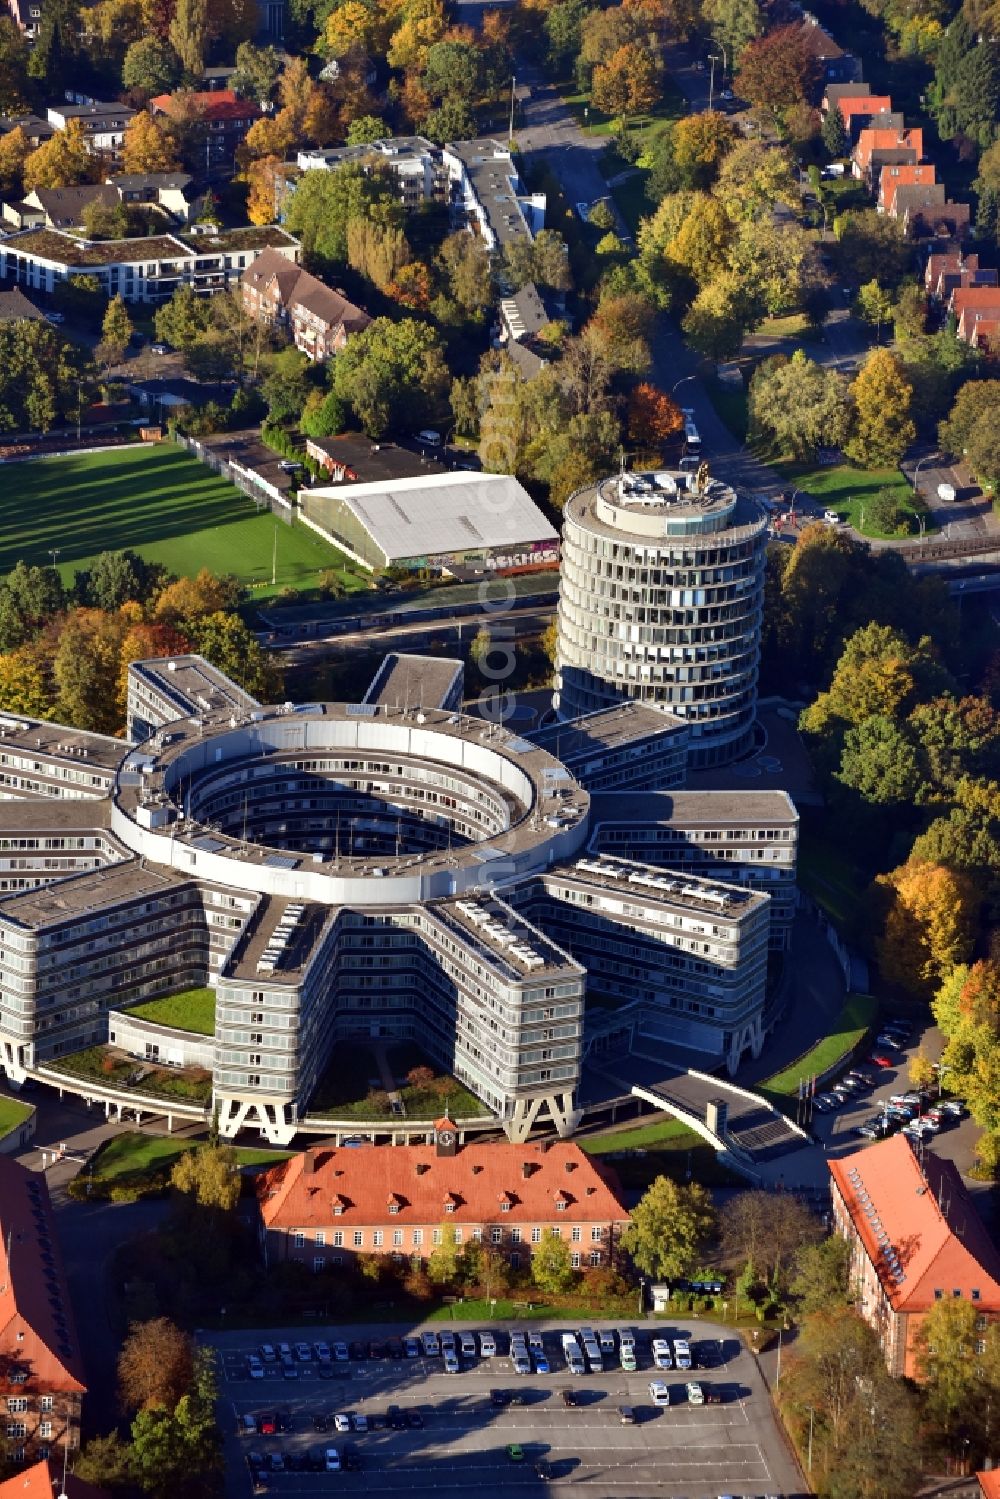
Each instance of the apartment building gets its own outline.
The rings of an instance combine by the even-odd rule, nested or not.
[[[334,170],[345,164],[359,165],[368,170],[379,170],[388,173],[405,208],[414,210],[427,201],[447,202],[449,190],[449,179],[441,148],[419,135],[388,138],[361,145],[332,148],[310,148],[299,151],[295,165],[300,172],[314,170]]]
[[[314,362],[321,363],[343,349],[349,336],[363,330],[371,321],[370,316],[344,296],[276,251],[265,250],[244,272],[240,280],[244,307],[252,316],[289,331],[297,348]]]
[[[258,701],[203,657],[195,654],[165,658],[149,658],[129,664],[127,683],[127,734],[131,741],[140,743],[178,718],[229,712],[241,716],[260,706]],[[118,744],[120,761],[122,744]]]
[[[631,1220],[614,1174],[572,1143],[457,1145],[457,1129],[447,1117],[438,1122],[433,1145],[386,1148],[371,1147],[310,1150],[267,1172],[258,1181],[259,1237],[267,1264],[296,1261],[317,1272],[347,1265],[361,1254],[384,1254],[399,1262],[426,1260],[450,1228],[457,1244],[484,1243],[501,1250],[514,1272],[529,1266],[534,1249],[548,1231],[567,1242],[574,1269],[598,1269],[614,1263],[618,1241]]]
[[[4,1411],[3,1430],[9,1455],[15,1463],[40,1463],[79,1448],[81,1407],[86,1390],[82,1354],[77,1334],[46,1182],[42,1173],[29,1170],[9,1156],[0,1155],[0,1397]]]
[[[150,99],[150,110],[154,116],[164,115],[171,119],[187,119],[192,108],[197,114],[192,129],[192,153],[207,174],[218,175],[233,167],[236,153],[251,127],[261,115],[261,109],[255,102],[237,95],[230,89],[197,92],[193,99],[185,93],[161,94]]]
[[[981,1334],[1000,1317],[1000,1255],[979,1216],[953,1163],[927,1151],[919,1160],[906,1137],[898,1135],[829,1163],[835,1229],[851,1246],[850,1276],[858,1310],[877,1334],[890,1373],[918,1380],[921,1376],[917,1333],[934,1303],[946,1299],[965,1299],[976,1309],[976,1326]]]
[[[99,155],[116,158],[123,144],[126,129],[136,113],[135,109],[117,102],[92,101],[85,103],[59,103],[48,107],[46,113],[49,123],[58,130],[65,130],[72,121],[80,126],[89,149]]]
[[[767,520],[757,503],[711,478],[699,488],[692,475],[668,471],[615,475],[574,493],[564,506],[554,707],[561,718],[575,718],[629,698],[672,714],[690,726],[689,763],[693,769],[725,763],[746,752],[752,738],[758,676]]]
[[[51,294],[59,284],[80,273],[95,276],[106,296],[120,295],[129,304],[154,304],[168,299],[179,285],[191,285],[196,292],[209,294],[235,286],[246,268],[266,249],[273,249],[292,262],[299,260],[300,244],[277,226],[246,227],[227,230],[165,234],[131,239],[92,242],[61,231],[45,229],[25,230],[0,240],[0,277],[27,288]]]
[[[509,147],[493,138],[445,144],[442,158],[451,183],[451,202],[455,211],[462,214],[468,227],[480,235],[488,249],[501,251],[512,243],[531,240],[544,227],[546,204],[545,194],[526,192]]]

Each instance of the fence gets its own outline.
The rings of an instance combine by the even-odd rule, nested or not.
[[[224,453],[208,447],[193,438],[177,432],[176,441],[213,471],[230,481],[253,501],[259,510],[267,508],[290,525],[295,521],[295,512],[290,500],[279,489],[253,470],[228,457]]]

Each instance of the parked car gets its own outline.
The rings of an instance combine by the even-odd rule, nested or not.
[[[402,1408],[395,1404],[391,1404],[387,1409],[387,1416],[391,1430],[402,1430],[406,1429],[406,1418]]]
[[[271,1363],[276,1362],[277,1354],[273,1345],[267,1343],[260,1346],[260,1357],[266,1363]]]
[[[891,1069],[895,1065],[891,1058],[882,1053],[873,1053],[870,1058],[872,1064],[881,1069]]]
[[[480,1353],[483,1358],[491,1358],[496,1356],[497,1350],[496,1340],[493,1332],[482,1332],[480,1335]]]
[[[663,1370],[673,1370],[673,1361],[671,1352],[668,1342],[663,1339],[654,1339],[652,1349],[653,1361],[656,1368]]]
[[[939,1105],[943,1112],[955,1118],[961,1119],[965,1114],[966,1110],[964,1105],[960,1100],[954,1099],[946,1099]]]
[[[468,1359],[472,1359],[476,1357],[477,1350],[475,1336],[470,1332],[464,1332],[459,1335],[459,1345],[462,1356]]]
[[[313,1415],[312,1422],[313,1430],[321,1434],[328,1432],[330,1427],[330,1420],[325,1412],[317,1412]],[[338,1425],[337,1429],[349,1430],[349,1423],[348,1426],[342,1428]],[[334,1418],[336,1422],[347,1418],[342,1418],[338,1416]]]
[[[863,1087],[870,1087],[874,1085],[875,1080],[871,1074],[861,1071],[857,1069],[853,1069],[848,1075],[860,1082]]]
[[[407,1427],[411,1429],[421,1429],[424,1425],[423,1417],[419,1411],[414,1408],[410,1408],[406,1413],[406,1419]]]
[[[363,1360],[366,1356],[366,1349],[364,1344],[358,1340],[352,1340],[349,1347],[350,1358],[354,1360]]]
[[[415,1358],[420,1356],[421,1352],[421,1346],[418,1339],[413,1336],[408,1336],[403,1339],[404,1350],[406,1358]]]
[[[323,1361],[330,1361],[332,1356],[330,1347],[326,1342],[321,1341],[314,1343],[315,1354],[317,1359]]]
[[[282,1374],[285,1379],[298,1379],[299,1375],[299,1371],[298,1367],[290,1356],[283,1356],[281,1360]]]
[[[696,1382],[689,1382],[686,1386],[686,1390],[688,1403],[693,1406],[700,1406],[704,1405],[705,1401],[704,1393],[701,1385]]]
[[[349,1352],[347,1344],[342,1341],[335,1341],[332,1346],[334,1359],[338,1362],[346,1362],[349,1358]]]
[[[649,1394],[655,1406],[663,1408],[670,1406],[670,1393],[669,1388],[663,1381],[653,1380],[648,1385]]]
[[[625,1405],[618,1408],[619,1420],[621,1424],[626,1425],[636,1424],[636,1413],[634,1406]]]
[[[249,1354],[246,1361],[246,1368],[248,1376],[252,1379],[263,1379],[265,1374],[264,1366],[262,1361],[257,1355]]]
[[[257,1420],[257,1429],[259,1434],[263,1436],[268,1436],[275,1435],[277,1431],[277,1423],[276,1414],[269,1412],[265,1412],[258,1415]]]
[[[461,1367],[457,1356],[454,1351],[449,1350],[443,1354],[444,1369],[447,1374],[451,1374],[458,1375],[461,1371]],[[517,1361],[514,1362],[518,1373],[527,1372],[517,1367]],[[528,1372],[530,1372],[530,1365],[528,1365]]]
[[[893,1035],[883,1032],[876,1037],[876,1041],[879,1046],[884,1046],[890,1049],[898,1049],[898,1044],[896,1039]]]
[[[333,1419],[335,1430],[339,1433],[349,1433],[351,1430],[351,1418],[349,1413],[336,1413]]]
[[[547,1374],[551,1372],[551,1367],[547,1355],[541,1352],[534,1353],[535,1367],[535,1372],[539,1374]]]
[[[681,1338],[673,1341],[673,1353],[675,1365],[678,1370],[689,1370],[692,1365],[689,1343]]]
[[[401,1359],[404,1355],[402,1340],[397,1337],[391,1337],[387,1339],[387,1346],[388,1356],[392,1359]]]
[[[441,1352],[441,1345],[439,1340],[437,1334],[432,1331],[426,1331],[421,1334],[421,1339],[425,1356],[439,1356]]]
[[[330,1472],[339,1472],[342,1466],[339,1451],[335,1448],[328,1448],[325,1452],[325,1471]]]

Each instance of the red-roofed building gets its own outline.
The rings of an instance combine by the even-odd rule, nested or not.
[[[68,1473],[63,1483],[61,1465],[44,1460],[0,1483],[0,1499],[54,1499],[65,1494],[65,1499],[110,1499],[109,1491],[93,1486]]]
[[[861,130],[875,117],[883,113],[889,113],[892,109],[891,97],[887,95],[851,95],[837,99],[836,105],[842,116],[846,127],[852,139],[856,139]]]
[[[241,278],[243,304],[247,311],[259,319],[288,328],[298,349],[315,362],[322,362],[343,349],[349,336],[366,328],[371,320],[367,313],[350,302],[347,298],[277,252],[265,251],[244,272]]]
[[[1000,1467],[992,1470],[979,1473],[976,1475],[979,1485],[981,1499],[1000,1499]]]
[[[878,180],[882,166],[889,164],[918,164],[924,155],[922,130],[919,126],[901,130],[865,128],[861,131],[852,153],[852,172],[855,177],[868,183],[870,187]]]
[[[971,287],[996,287],[998,283],[998,272],[994,269],[980,267],[978,253],[964,254],[959,246],[952,249],[929,255],[925,269],[925,289],[935,300],[947,302],[955,289]]]
[[[85,1390],[83,1365],[44,1176],[0,1155],[0,1408],[5,1411],[7,1440],[17,1462],[45,1458],[66,1446],[78,1448],[81,1403]]]
[[[444,1225],[453,1225],[457,1242],[487,1242],[504,1250],[514,1270],[526,1265],[547,1228],[567,1240],[575,1268],[595,1268],[608,1264],[629,1217],[613,1173],[568,1141],[534,1144],[501,1143],[456,1145],[456,1126],[446,1119],[435,1125],[435,1144],[420,1146],[372,1146],[313,1149],[266,1172],[258,1181],[260,1235],[268,1263],[298,1259],[316,1271],[349,1263],[357,1254],[387,1253],[397,1260],[426,1258],[441,1240]]]
[[[830,1163],[835,1229],[852,1244],[850,1275],[860,1313],[878,1335],[890,1373],[917,1378],[916,1333],[935,1301],[962,1297],[975,1306],[981,1330],[1000,1318],[1000,1257],[981,1222],[954,1165],[928,1152],[922,1167],[905,1136],[899,1135]]]
[[[952,291],[948,304],[948,311],[954,315],[957,321],[957,337],[973,346],[985,333],[977,331],[980,323],[992,323],[1000,318],[1000,287],[978,286],[965,287],[959,286]]]
[[[900,164],[883,166],[879,175],[879,189],[877,205],[880,210],[894,217],[896,189],[900,186],[921,186],[934,185],[936,181],[936,170],[934,164],[898,165]]]
[[[150,100],[152,114],[165,114],[171,118],[188,120],[194,117],[200,124],[194,132],[193,154],[198,158],[199,167],[212,171],[224,167],[232,167],[236,151],[252,125],[261,116],[261,110],[254,101],[242,98],[229,88],[192,94],[188,92],[158,95]]]

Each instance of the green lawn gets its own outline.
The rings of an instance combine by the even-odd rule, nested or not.
[[[822,907],[841,930],[850,930],[853,926],[867,883],[856,865],[843,850],[805,829],[805,835],[800,842],[798,858],[798,883]]]
[[[130,1007],[126,1014],[144,1020],[207,1036],[215,1034],[215,990],[208,988],[194,988]]]
[[[0,495],[0,575],[8,573],[20,558],[30,564],[50,564],[52,549],[58,549],[57,564],[65,582],[71,585],[75,570],[86,568],[101,551],[130,548],[179,575],[193,575],[203,566],[218,574],[233,573],[262,599],[285,588],[315,587],[319,571],[338,567],[348,586],[364,586],[355,574],[343,573],[343,555],[304,526],[290,526],[267,511],[258,513],[252,501],[196,459],[172,444],[164,444],[8,464],[5,499]],[[272,557],[276,537],[276,583],[271,587]]]
[[[93,1159],[93,1175],[96,1179],[110,1181],[171,1168],[180,1155],[205,1142],[164,1136],[149,1135],[130,1131],[110,1140],[103,1145]],[[242,1167],[274,1163],[288,1158],[291,1152],[246,1148],[237,1148],[237,1156]]]
[[[918,535],[919,528],[915,518],[918,513],[925,517],[928,530],[932,529],[933,523],[919,497],[915,498],[910,485],[896,469],[867,471],[851,467],[845,464],[805,469],[786,460],[778,460],[773,463],[774,468],[786,472],[788,484],[821,500],[825,507],[835,511],[857,531],[866,536],[885,539],[888,534],[873,528],[862,513],[867,500],[881,489],[893,489],[911,535]]]
[[[779,1107],[785,1106],[797,1093],[800,1079],[824,1073],[855,1048],[875,1021],[878,1007],[876,999],[869,995],[852,994],[848,996],[840,1013],[827,1035],[790,1066],[759,1084],[756,1090]]]
[[[19,1127],[30,1117],[34,1110],[32,1105],[23,1103],[6,1095],[0,1095],[0,1140]]]
[[[738,383],[734,380],[724,381],[712,378],[705,381],[705,389],[718,416],[733,436],[743,444],[746,440],[748,423],[748,400],[745,385],[742,381]]]
[[[485,1105],[455,1079],[447,1076],[412,1043],[396,1042],[387,1047],[387,1063],[403,1102],[405,1115],[394,1115],[380,1079],[376,1060],[369,1047],[353,1041],[335,1042],[330,1062],[309,1103],[309,1115],[375,1122],[393,1118],[434,1119],[447,1112],[452,1119],[478,1117],[490,1113]],[[435,1075],[434,1083],[425,1086],[414,1086],[405,1082],[406,1074],[416,1066],[429,1066]]]
[[[588,1137],[580,1137],[578,1143],[587,1154],[601,1155],[623,1150],[656,1148],[661,1149],[683,1149],[704,1143],[701,1137],[678,1119],[659,1117],[635,1128],[615,1129]]]
[[[47,1062],[46,1066],[108,1086],[132,1089],[139,1093],[206,1104],[211,1099],[212,1082],[210,1073],[200,1068],[177,1069],[157,1066],[131,1058],[123,1057],[108,1046],[96,1045]],[[132,1082],[132,1076],[142,1073],[142,1081]]]
[[[664,76],[662,98],[652,112],[628,118],[627,126],[629,136],[639,134],[645,144],[663,132],[669,123],[687,113],[686,100],[670,76]],[[610,136],[616,131],[619,123],[617,117],[606,115],[592,104],[588,94],[576,92],[563,93],[563,100],[587,134],[595,136]]]

